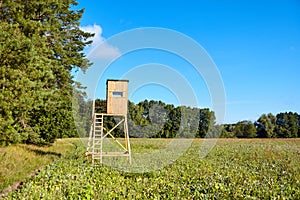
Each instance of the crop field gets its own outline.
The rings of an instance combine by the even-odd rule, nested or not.
[[[142,173],[127,172],[103,165],[92,166],[90,160],[86,161],[84,157],[85,147],[79,140],[77,147],[71,155],[60,158],[46,167],[35,176],[26,180],[20,189],[9,194],[5,199],[177,199],[300,199],[300,139],[219,139],[214,147],[203,158],[198,155],[203,143],[204,139],[195,139],[190,146],[179,158],[159,169]],[[141,152],[146,153],[152,150],[158,152],[171,142],[167,139],[131,139],[131,143],[133,155]]]

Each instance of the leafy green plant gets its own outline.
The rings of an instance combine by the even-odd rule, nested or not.
[[[28,180],[21,189],[10,194],[7,199],[23,198],[21,199],[54,199],[58,198],[63,199],[170,199],[178,198],[183,199],[300,199],[300,173],[299,166],[300,160],[299,155],[300,139],[286,140],[230,139],[220,139],[217,144],[205,158],[200,158],[199,153],[203,140],[197,138],[192,144],[190,149],[181,157],[173,163],[158,171],[139,174],[122,172],[103,165],[93,166],[82,157],[64,157],[57,162],[48,166],[33,178]],[[132,139],[133,152],[145,152],[144,139]],[[153,139],[146,141],[146,147],[156,147],[160,143],[163,149],[170,140]],[[78,147],[77,149],[84,155],[84,148]]]

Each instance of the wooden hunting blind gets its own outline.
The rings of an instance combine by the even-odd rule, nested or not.
[[[128,80],[107,80],[106,84],[107,90],[106,94],[107,104],[107,113],[110,114],[121,114],[126,115],[127,113],[128,99]]]
[[[100,160],[101,164],[104,156],[125,156],[129,157],[129,161],[131,164],[131,154],[129,138],[127,121],[128,93],[128,80],[115,80],[109,79],[106,83],[106,113],[95,113],[95,99],[93,102],[92,116],[92,120],[89,137],[88,145],[86,155],[87,156],[91,155],[93,165],[95,160]],[[109,138],[117,144],[122,151],[108,151],[103,148],[105,140]],[[124,142],[119,142],[118,138],[114,138],[113,132],[117,127],[121,127],[123,131],[124,135]],[[105,122],[109,117],[113,117],[116,123],[113,127],[109,129],[104,126]]]

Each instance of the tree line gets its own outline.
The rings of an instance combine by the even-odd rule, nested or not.
[[[228,124],[220,125],[216,124],[215,113],[207,108],[195,108],[184,106],[175,106],[172,104],[167,104],[161,101],[145,100],[136,104],[132,102],[128,101],[128,121],[129,133],[131,137],[164,138],[172,138],[176,137],[183,138],[190,138],[194,137],[201,138],[209,137],[234,138],[291,138],[300,137],[300,115],[296,113],[290,112],[280,113],[276,115],[271,114],[263,114],[254,122],[245,120],[232,124]],[[97,99],[96,102],[96,112],[106,112],[106,101]],[[113,127],[117,123],[118,119],[112,117],[105,122],[105,127],[109,129]],[[122,129],[115,131],[116,136],[122,136]]]
[[[300,137],[300,115],[295,112],[283,112],[276,115],[271,114],[273,113],[266,114],[262,114],[254,123],[250,121],[244,120],[246,121],[241,121],[235,124],[225,124],[222,133],[222,137],[228,137],[251,138],[293,138]]]

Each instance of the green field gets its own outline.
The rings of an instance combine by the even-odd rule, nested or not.
[[[159,170],[143,173],[129,173],[106,166],[92,166],[89,161],[85,161],[84,154],[85,149],[83,145],[77,146],[73,153],[63,156],[44,168],[35,176],[26,180],[21,189],[9,194],[8,199],[134,199],[234,199],[300,199],[300,139],[219,139],[215,147],[202,159],[199,155],[204,139],[195,139],[190,147],[181,157],[170,164]],[[131,139],[133,155],[140,152],[151,152],[151,150],[159,151],[165,148],[171,140],[163,139]],[[77,141],[77,145],[82,143]]]

